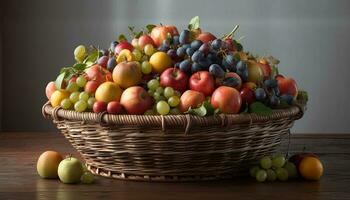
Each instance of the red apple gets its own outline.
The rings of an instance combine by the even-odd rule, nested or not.
[[[241,107],[241,102],[242,102],[240,94],[236,89],[231,87],[225,86],[220,86],[220,87],[216,89],[213,93],[211,97],[211,104],[215,109],[219,108],[222,113],[229,114],[235,114],[239,112]]]
[[[263,73],[264,77],[265,80],[270,78],[270,77],[272,70],[269,64],[265,64],[259,63],[259,67],[260,67]]]
[[[294,79],[290,78],[285,78],[282,76],[277,76],[276,78],[278,81],[278,87],[281,94],[291,95],[295,97],[296,98],[298,94],[298,88],[296,83]]]
[[[138,42],[139,47],[142,49],[148,44],[150,44],[154,46],[155,46],[155,44],[152,38],[148,35],[143,35],[139,37]]]
[[[136,115],[140,115],[144,113],[147,110],[151,108],[153,104],[153,100],[150,96],[146,90],[139,86],[133,86],[128,88],[123,92],[121,96],[120,103],[125,109],[128,114]]]
[[[103,112],[107,110],[107,104],[105,102],[101,101],[96,101],[93,105],[93,112],[98,113],[99,113]]]
[[[197,108],[205,101],[205,97],[203,93],[196,91],[192,90],[188,90],[182,94],[180,99],[179,110],[182,112],[186,112],[190,107],[193,108]]]
[[[95,94],[96,90],[100,84],[101,83],[96,82],[98,81],[90,80],[92,81],[88,81],[85,86],[84,90],[90,94]]]
[[[237,74],[233,72],[229,72],[225,74],[224,78],[218,78],[215,80],[216,86],[221,86],[223,85],[222,81],[226,78],[232,77],[233,78],[237,79],[238,85],[234,87],[235,89],[240,90],[242,86],[242,81],[241,77]]]
[[[168,33],[172,36],[179,35],[178,32],[177,28],[175,26],[163,25],[161,26],[157,26],[153,28],[150,35],[154,42],[157,47],[161,45],[163,41],[167,39],[168,35]]]
[[[51,96],[56,90],[56,86],[54,81],[52,81],[48,83],[45,90],[46,96],[48,99],[49,101]]]
[[[107,68],[107,63],[109,59],[109,57],[107,56],[103,56],[98,59],[97,64],[98,64],[104,68]]]
[[[87,79],[96,81],[100,84],[107,81],[111,81],[112,80],[112,76],[111,72],[110,72],[106,69],[102,67],[101,66],[96,64],[90,67],[86,70]]]
[[[188,77],[186,73],[176,68],[169,68],[162,72],[162,73],[160,77],[160,83],[162,87],[171,87],[176,90],[180,91],[181,93],[185,91],[187,89]]]
[[[250,104],[254,102],[255,100],[255,96],[254,92],[251,88],[245,87],[241,89],[240,94],[242,101],[242,103],[245,103]]]
[[[122,41],[124,42],[120,42],[115,48],[114,51],[115,55],[118,55],[120,52],[121,51],[124,49],[129,49],[127,50],[133,51],[134,47],[128,42],[126,41]]]
[[[116,101],[112,101],[108,103],[107,108],[107,112],[110,114],[120,114],[122,111],[122,104],[121,106],[120,102]]]
[[[215,88],[214,79],[212,75],[207,71],[201,71],[194,73],[190,78],[189,82],[189,86],[191,90],[194,90],[202,93],[206,96],[210,96],[213,92]]]
[[[196,39],[202,41],[204,43],[209,43],[211,41],[215,40],[216,38],[214,35],[208,32],[203,32],[199,34]]]

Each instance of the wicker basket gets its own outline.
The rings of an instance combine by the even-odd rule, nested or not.
[[[112,115],[104,113],[99,114],[91,113],[81,113],[62,109],[58,107],[54,108],[48,103],[43,106],[43,113],[45,117],[52,119],[62,133],[80,153],[85,160],[89,170],[95,174],[119,179],[157,181],[185,181],[223,179],[244,174],[251,163],[259,157],[265,154],[272,153],[280,142],[283,135],[289,132],[295,120],[302,117],[304,107],[297,105],[287,109],[275,110],[271,116],[261,116],[254,114],[224,115],[224,114],[206,117],[200,117],[189,115],[154,116],[150,115]]]

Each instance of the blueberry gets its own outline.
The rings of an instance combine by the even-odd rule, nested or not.
[[[198,50],[201,46],[203,43],[203,42],[199,40],[195,40],[191,42],[191,48],[195,50]]]
[[[189,60],[186,60],[182,61],[179,65],[180,70],[187,73],[191,72],[191,62]]]
[[[225,72],[224,71],[220,66],[221,65],[215,64],[211,64],[213,65],[210,65],[209,69],[209,73],[213,75],[213,76],[217,78],[221,78],[224,77]]]
[[[195,61],[192,65],[191,69],[192,73],[194,73],[202,70],[203,67],[198,63],[196,62]]]
[[[191,48],[187,48],[186,51],[186,53],[188,56],[192,56],[195,50]]]
[[[213,49],[217,50],[221,48],[222,44],[222,40],[220,39],[216,39],[212,41],[211,45]]]
[[[190,37],[190,31],[188,30],[184,30],[180,33],[179,40],[180,44],[185,44],[189,43]]]
[[[191,58],[193,62],[198,62],[202,57],[203,59],[203,53],[202,52],[197,50],[198,51],[196,51],[192,54]]]
[[[176,52],[177,56],[180,57],[184,57],[186,53],[186,49],[183,47],[179,47]]]

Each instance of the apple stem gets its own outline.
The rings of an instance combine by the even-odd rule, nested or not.
[[[222,39],[226,39],[233,36],[236,31],[238,30],[239,26],[240,25],[235,25],[235,26],[231,32],[223,37]]]

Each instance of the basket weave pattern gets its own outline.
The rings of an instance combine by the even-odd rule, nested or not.
[[[281,110],[275,110],[271,116],[261,116],[254,114],[224,115],[224,114],[206,117],[200,117],[188,115],[151,116],[147,115],[118,115],[87,113],[78,113],[74,111],[64,110],[58,107],[53,108],[48,103],[43,106],[43,116],[52,119],[59,129],[84,158],[90,171],[103,176],[121,179],[156,181],[184,181],[218,179],[228,178],[242,174],[252,162],[262,155],[272,153],[280,143],[282,136],[288,133],[295,120],[300,118],[303,114],[303,107],[297,106]]]

